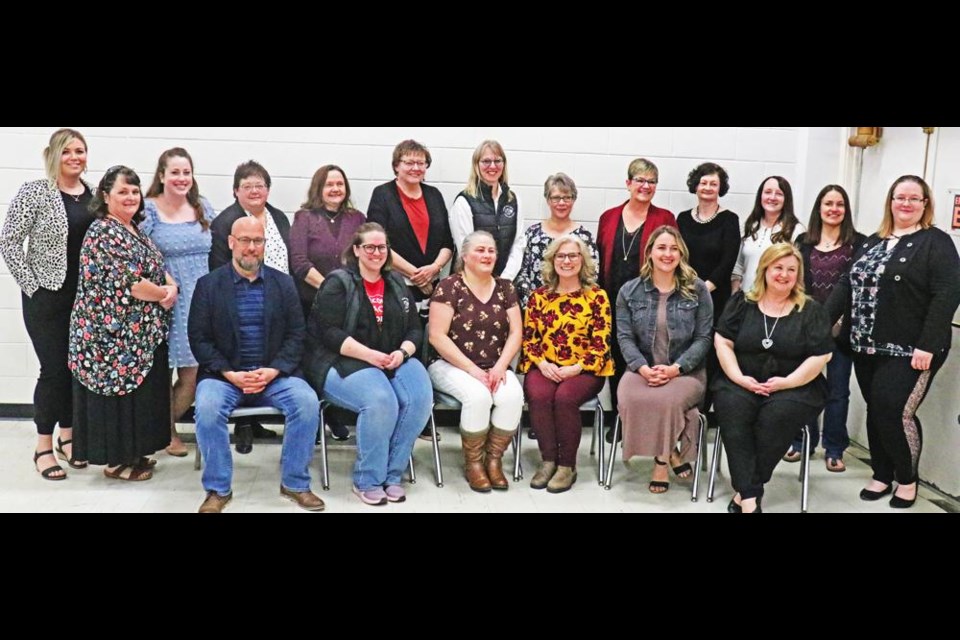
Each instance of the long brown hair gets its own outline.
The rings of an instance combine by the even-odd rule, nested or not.
[[[186,150],[180,147],[176,147],[165,151],[160,155],[151,186],[144,197],[155,198],[161,195],[164,191],[163,177],[170,159],[175,158],[185,158],[190,165],[192,185],[187,194],[187,201],[195,212],[195,218],[200,224],[204,233],[209,230],[210,223],[206,218],[200,198],[199,188],[194,170],[194,164],[191,156]]]
[[[647,242],[644,253],[646,257],[641,267],[639,276],[643,279],[651,278],[654,270],[653,263],[652,250],[658,238],[664,234],[670,235],[676,242],[681,254],[681,259],[674,273],[675,284],[682,296],[691,300],[697,300],[698,296],[696,288],[697,272],[689,265],[689,250],[677,228],[667,225],[663,225],[654,230]]]
[[[914,182],[921,187],[925,201],[924,211],[919,222],[922,229],[933,227],[934,215],[934,203],[931,189],[924,179],[915,175],[905,175],[898,178],[889,188],[884,208],[884,213],[882,222],[877,233],[884,238],[890,237],[894,229],[892,207],[893,196],[897,186],[904,182]]]
[[[752,211],[744,223],[744,237],[750,237],[755,239],[765,212],[762,206],[762,198],[764,186],[770,179],[776,180],[780,189],[784,195],[783,207],[778,222],[781,227],[780,231],[771,235],[771,242],[791,242],[795,228],[798,223],[794,210],[794,201],[791,187],[788,181],[780,176],[768,176],[762,180],[758,189]]]

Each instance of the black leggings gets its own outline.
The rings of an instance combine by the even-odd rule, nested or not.
[[[806,424],[812,422],[823,408],[823,403],[814,406],[785,397],[788,392],[779,392],[767,397],[751,393],[739,387],[718,390],[714,397],[714,404],[723,442],[726,448],[732,484],[743,499],[762,497],[764,493],[764,484],[769,481],[776,466],[799,430]]]
[[[919,460],[922,447],[922,434],[920,421],[915,413],[928,392],[934,376],[946,360],[946,353],[934,354],[929,372],[912,369],[910,357],[853,354],[856,377],[867,407],[866,416],[867,433],[874,479],[888,485],[895,480],[901,484],[910,484],[917,481]]]
[[[24,322],[40,364],[40,372],[34,392],[34,419],[39,435],[52,435],[58,422],[62,428],[72,428],[72,376],[68,368],[68,338],[70,318],[77,287],[64,286],[60,291],[51,291],[40,287],[31,298],[22,292],[22,306]]]

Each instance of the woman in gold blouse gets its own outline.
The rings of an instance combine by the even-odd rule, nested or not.
[[[536,290],[527,302],[519,371],[526,373],[524,384],[532,425],[537,434],[542,463],[531,482],[531,487],[557,494],[569,490],[576,480],[576,460],[582,431],[579,406],[602,390],[606,378],[614,373],[614,365],[610,355],[611,305],[606,293],[594,283],[595,266],[588,246],[577,236],[568,234],[554,240],[543,256],[543,287]]]

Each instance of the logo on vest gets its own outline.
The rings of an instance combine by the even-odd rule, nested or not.
[[[507,205],[502,208],[502,215],[507,218],[513,218],[516,214],[516,210],[514,206],[510,205]]]
[[[406,296],[401,299],[403,308],[405,313],[408,313],[410,308],[410,302],[409,300]]]

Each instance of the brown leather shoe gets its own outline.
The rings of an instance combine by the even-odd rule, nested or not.
[[[487,436],[486,445],[486,452],[485,469],[493,490],[507,490],[509,485],[502,468],[502,458],[506,449],[513,440],[513,432],[508,432],[495,428],[491,428]]]
[[[200,507],[198,513],[221,513],[229,502],[232,500],[232,492],[225,496],[220,496],[214,491],[208,491],[206,498]]]
[[[555,462],[548,462],[544,461],[538,469],[532,479],[530,485],[532,489],[539,490],[545,489],[557,470],[557,466]]]
[[[557,471],[546,486],[549,493],[561,493],[569,490],[575,482],[577,478],[577,473],[574,468],[565,466],[558,466]]]
[[[492,486],[486,472],[483,462],[484,452],[487,436],[487,432],[477,433],[469,433],[461,431],[463,452],[465,465],[465,476],[471,489],[478,492],[486,493],[491,491]]]
[[[296,492],[287,489],[281,485],[280,492],[282,496],[294,502],[300,507],[305,510],[312,511],[323,511],[325,508],[325,503],[316,495],[309,490],[302,492]]]

